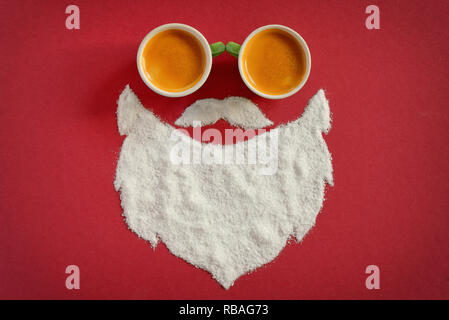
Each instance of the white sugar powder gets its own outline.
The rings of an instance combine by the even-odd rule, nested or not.
[[[266,118],[259,108],[248,99],[240,97],[228,97],[227,99],[221,100],[211,98],[199,100],[186,109],[180,118],[174,124],[181,126],[186,127],[192,126],[194,121],[201,120],[202,124],[206,125],[212,124],[221,119],[227,120],[230,124],[246,129],[254,129],[263,128],[272,124],[270,120]]]
[[[122,145],[114,185],[120,191],[123,213],[129,228],[155,247],[160,239],[173,254],[200,268],[207,270],[225,288],[229,288],[238,277],[272,260],[277,256],[292,235],[299,242],[313,226],[324,201],[325,183],[333,185],[331,157],[322,135],[330,129],[330,110],[322,89],[311,99],[302,116],[296,120],[278,127],[278,169],[274,175],[262,175],[257,172],[263,164],[174,164],[170,159],[170,152],[176,144],[185,143],[187,148],[203,148],[206,144],[194,141],[189,137],[175,141],[171,139],[174,127],[162,122],[150,111],[143,107],[128,85],[119,98],[117,110],[119,133],[127,136]],[[185,111],[177,123],[185,127],[197,120],[207,124],[223,118],[236,125],[245,128],[263,127],[271,124],[254,104],[246,99],[234,97],[223,100],[207,99],[198,101]],[[239,145],[247,146],[249,140],[232,145],[212,145],[225,151],[234,151]],[[271,135],[265,132],[256,138],[266,138],[270,144]]]

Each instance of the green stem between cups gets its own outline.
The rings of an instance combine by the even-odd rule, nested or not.
[[[221,54],[225,51],[225,46],[223,42],[215,42],[217,43],[210,44],[211,54],[212,52],[212,57],[215,57]]]
[[[241,45],[240,45],[237,43],[231,41],[226,44],[226,51],[233,56],[237,58],[238,58]]]

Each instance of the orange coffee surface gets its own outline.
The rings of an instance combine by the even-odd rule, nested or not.
[[[201,78],[205,69],[206,61],[205,53],[201,44],[193,35],[186,31],[178,29],[170,29],[161,32],[154,36],[146,45],[143,52],[142,63],[145,73],[151,82],[157,87],[163,90],[173,92],[177,92],[186,90],[195,85]]]
[[[261,92],[272,95],[279,95],[284,94],[292,90],[301,82],[305,75],[306,71],[306,58],[305,53],[300,43],[291,35],[285,31],[277,29],[267,29],[254,36],[246,45],[242,58],[244,75],[251,85]]]

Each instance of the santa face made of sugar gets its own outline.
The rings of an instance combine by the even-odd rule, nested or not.
[[[323,90],[319,90],[310,100],[302,116],[295,120],[266,131],[261,129],[272,124],[253,102],[242,97],[230,97],[223,100],[210,99],[200,100],[188,107],[175,123],[179,127],[193,127],[193,138],[185,131],[163,122],[151,111],[143,106],[128,85],[119,96],[117,115],[119,133],[126,136],[121,149],[114,183],[115,189],[119,191],[125,220],[131,230],[156,247],[159,241],[164,242],[170,252],[195,266],[207,271],[227,290],[238,277],[273,260],[285,246],[289,238],[294,238],[299,242],[314,225],[323,204],[326,184],[333,185],[331,156],[322,134],[330,130],[331,122],[329,106]],[[211,130],[201,131],[202,126],[215,123],[218,119],[223,119],[241,130],[229,134],[245,134],[252,130],[247,139],[236,143],[224,143],[226,137],[221,136],[220,132]]]

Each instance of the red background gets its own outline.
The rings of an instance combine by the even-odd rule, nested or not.
[[[76,298],[217,299],[394,298],[449,298],[448,101],[449,97],[449,7],[446,1],[217,1],[74,1],[81,10],[81,30],[67,30],[65,8],[73,2],[59,1],[0,1],[0,75],[0,93],[0,298]],[[116,164],[123,137],[116,132],[116,99],[128,82],[147,106],[171,124],[195,99],[238,95],[250,98],[277,124],[294,119],[301,115],[308,100],[320,87],[325,89],[333,114],[333,128],[325,138],[333,155],[335,187],[328,189],[327,200],[314,228],[301,244],[289,244],[272,263],[238,279],[232,288],[226,291],[204,271],[195,268],[169,253],[163,243],[153,250],[128,229],[122,217],[119,196],[112,188]],[[264,100],[251,93],[240,79],[236,59],[226,54],[215,59],[210,77],[204,86],[192,96],[176,99],[158,96],[144,86],[136,71],[135,58],[139,42],[153,27],[170,22],[182,22],[199,29],[210,42],[242,41],[254,28],[271,23],[285,24],[298,31],[308,42],[312,55],[312,71],[308,83],[298,94],[281,101]],[[380,7],[382,30],[366,30],[365,25],[365,7],[373,3]],[[381,269],[381,290],[365,289],[365,267],[372,263]],[[65,268],[71,264],[79,265],[81,272],[81,290],[67,290]]]

